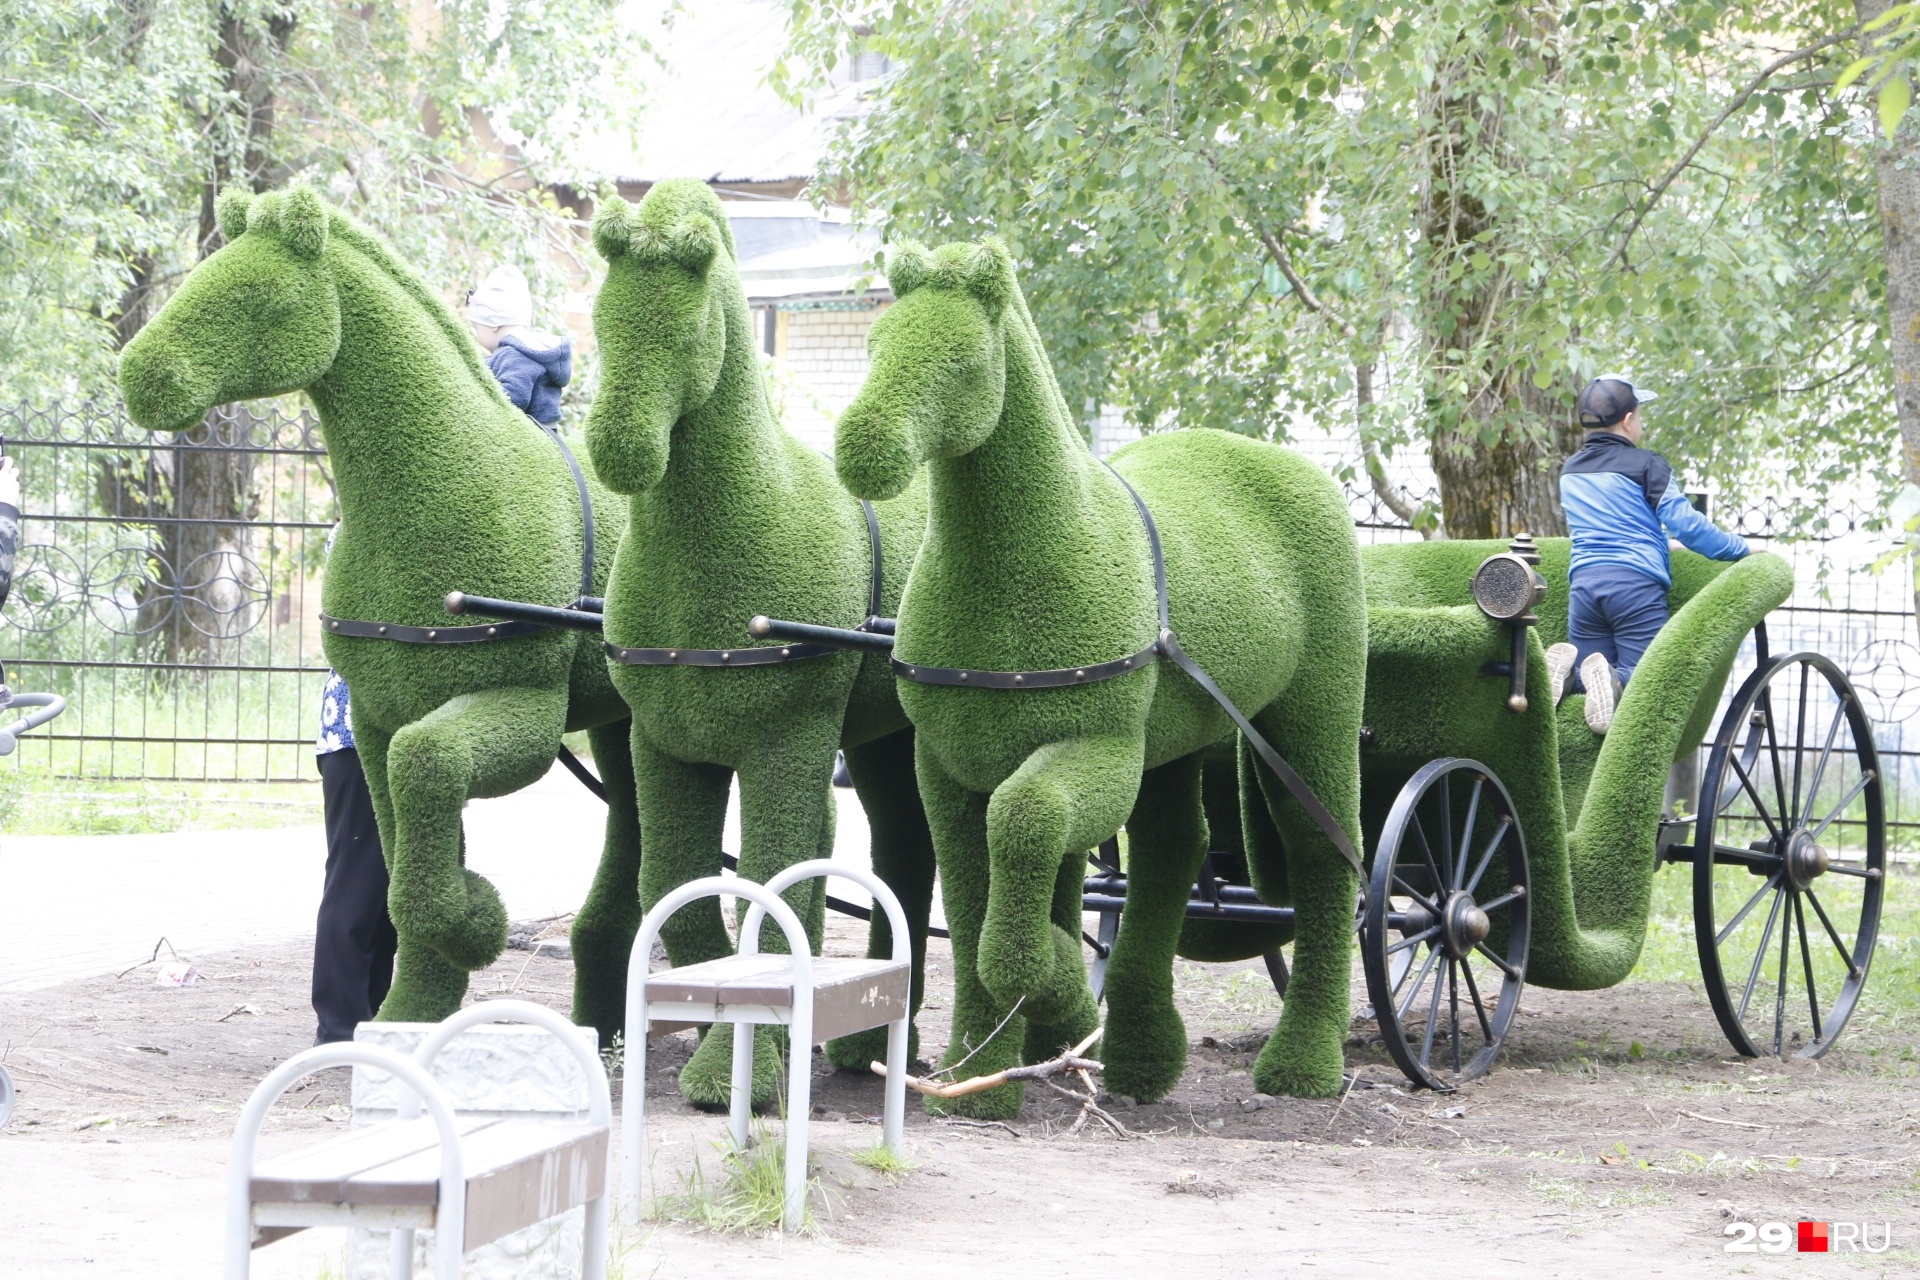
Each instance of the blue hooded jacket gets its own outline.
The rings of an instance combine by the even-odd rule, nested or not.
[[[1717,527],[1690,504],[1663,456],[1639,447],[1615,432],[1591,431],[1584,447],[1565,462],[1559,484],[1562,504],[1572,537],[1570,578],[1589,565],[1612,565],[1632,569],[1670,587],[1671,583],[1667,533],[1693,551],[1716,560],[1736,560],[1748,554],[1744,540]]]
[[[565,338],[552,339],[552,345],[542,346],[539,342],[548,335],[509,335],[502,337],[487,365],[501,385],[509,400],[540,425],[549,425],[559,420],[561,393],[571,377],[571,341]]]

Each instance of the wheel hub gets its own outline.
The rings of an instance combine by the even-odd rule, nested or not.
[[[1464,891],[1457,891],[1449,897],[1444,909],[1444,935],[1448,952],[1456,957],[1464,957],[1490,934],[1490,920],[1486,912],[1477,905],[1471,895]]]
[[[1788,877],[1796,888],[1803,889],[1828,870],[1831,860],[1829,853],[1815,841],[1804,827],[1792,833],[1787,842],[1785,860]]]

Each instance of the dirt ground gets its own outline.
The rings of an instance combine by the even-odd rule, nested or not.
[[[878,1141],[879,1081],[817,1067],[814,1142],[829,1210],[811,1238],[741,1237],[659,1225],[625,1239],[625,1277],[710,1275],[728,1267],[797,1276],[1155,1276],[1177,1267],[1205,1277],[1255,1276],[1292,1264],[1330,1275],[1374,1275],[1463,1261],[1485,1276],[1585,1275],[1601,1268],[1680,1276],[1775,1273],[1786,1268],[1920,1275],[1920,1099],[1914,1043],[1850,1036],[1821,1064],[1737,1061],[1728,1053],[1702,995],[1683,984],[1639,984],[1592,994],[1529,989],[1504,1060],[1487,1079],[1451,1096],[1411,1092],[1357,1020],[1347,1049],[1354,1085],[1337,1101],[1253,1100],[1250,1064],[1279,1007],[1258,966],[1180,966],[1179,993],[1192,1047],[1187,1075],[1170,1099],[1149,1107],[1112,1106],[1134,1137],[1065,1132],[1072,1104],[1036,1088],[1011,1126],[934,1121],[910,1106],[908,1138],[916,1168],[890,1181],[845,1157]],[[0,1138],[0,1275],[45,1278],[116,1274],[152,1280],[215,1274],[227,1142],[239,1105],[266,1070],[312,1041],[305,945],[288,945],[251,954],[193,957],[205,978],[191,989],[155,987],[150,969],[0,999],[0,1051],[19,1088],[18,1110]],[[1892,1249],[1876,1255],[1726,1254],[1731,1225],[1804,1219],[1891,1225]],[[671,1084],[692,1043],[686,1032],[655,1047],[653,1131],[712,1168],[723,1122],[677,1104]],[[263,1150],[286,1149],[347,1125],[346,1072],[333,1072],[283,1100]],[[476,998],[511,994],[566,1008],[572,979],[568,961],[511,951],[473,982]],[[338,1274],[341,1236],[312,1231],[257,1253],[255,1276],[310,1280]],[[935,942],[922,1032],[927,1055],[940,1050],[950,981],[947,949]],[[835,919],[832,949],[858,945],[851,925]]]

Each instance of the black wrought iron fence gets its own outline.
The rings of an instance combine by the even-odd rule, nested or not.
[[[318,573],[335,506],[317,421],[305,413],[255,405],[225,407],[180,436],[151,434],[133,425],[117,405],[42,408],[0,407],[0,431],[22,471],[24,528],[11,596],[0,619],[0,652],[13,687],[55,691],[69,698],[68,714],[23,742],[15,763],[66,777],[286,781],[310,779],[318,691],[326,670],[316,625]]]

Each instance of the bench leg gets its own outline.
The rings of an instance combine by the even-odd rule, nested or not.
[[[646,1013],[644,999],[634,995],[634,981],[630,976],[628,1015],[625,1021],[624,1040],[622,1152],[621,1189],[622,1221],[630,1227],[638,1227],[642,1219],[645,1176],[645,1085],[650,1026]]]
[[[756,1027],[750,1023],[734,1023],[733,1028],[732,1061],[730,1084],[730,1120],[731,1134],[735,1149],[744,1153],[749,1144],[749,1117],[751,1109]]]
[[[605,1280],[608,1268],[610,1198],[606,1195],[586,1203],[583,1237],[582,1280]]]
[[[786,1194],[783,1230],[796,1231],[803,1227],[806,1204],[808,1138],[811,1107],[811,1049],[810,1020],[796,1019],[795,1034],[789,1035],[789,1081],[785,1163]]]
[[[390,1273],[393,1280],[411,1280],[413,1273],[413,1259],[415,1243],[415,1232],[411,1229],[395,1229],[390,1232]]]
[[[910,1018],[903,1018],[889,1025],[887,1074],[883,1096],[883,1142],[897,1156],[904,1156],[903,1131]]]

